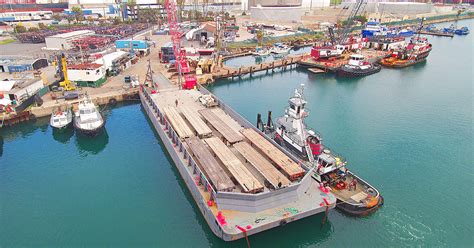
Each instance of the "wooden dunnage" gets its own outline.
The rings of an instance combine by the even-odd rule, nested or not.
[[[194,136],[194,133],[186,123],[179,113],[176,108],[171,106],[168,106],[163,108],[163,110],[173,128],[181,139],[183,139]]]
[[[202,141],[197,137],[192,137],[185,140],[192,153],[196,159],[195,161],[199,164],[198,165],[205,175],[214,186],[217,191],[232,191],[235,187],[235,185],[218,162],[207,148],[203,141]]]
[[[193,110],[192,109],[184,105],[180,107],[180,109],[183,115],[188,121],[196,131],[199,137],[204,137],[212,134],[212,130],[207,125],[201,118],[198,112]]]
[[[242,188],[244,192],[256,193],[262,191],[263,191],[263,186],[252,174],[245,166],[232,152],[220,139],[215,137],[204,139],[204,140],[213,151],[219,159],[226,167]]]
[[[233,146],[252,166],[276,189],[281,187],[285,187],[289,186],[290,182],[288,179],[265,158],[257,151],[253,148],[246,142],[240,142],[233,145]]]
[[[242,134],[249,140],[251,144],[255,145],[257,149],[263,153],[272,161],[282,170],[289,176],[290,180],[295,180],[303,176],[305,172],[297,163],[292,160],[275,146],[254,130],[249,128],[248,128],[241,131]]]
[[[234,130],[230,127],[224,122],[214,113],[209,109],[204,109],[199,111],[199,112],[207,122],[209,122],[230,144],[232,144],[243,140],[243,139],[242,135]]]

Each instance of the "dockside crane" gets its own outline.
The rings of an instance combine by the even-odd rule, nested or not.
[[[183,34],[180,30],[178,17],[177,14],[177,5],[176,0],[165,0],[165,8],[167,12],[168,22],[171,38],[173,46],[173,51],[175,58],[175,66],[178,72],[178,86],[182,89],[187,89],[194,88],[196,83],[196,79],[195,75],[188,74],[184,77],[185,79],[184,86],[182,80],[184,74],[190,72],[189,64],[186,58],[185,51],[181,47],[181,38]]]

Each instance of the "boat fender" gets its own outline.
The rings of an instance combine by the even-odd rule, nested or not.
[[[111,98],[110,100],[109,98],[109,103],[111,106],[115,106],[117,104],[117,100],[115,98]]]
[[[279,226],[283,226],[287,224],[287,221],[285,220],[281,220],[279,224],[281,225]]]

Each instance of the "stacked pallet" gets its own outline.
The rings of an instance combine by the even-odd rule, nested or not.
[[[240,142],[233,145],[234,148],[254,167],[275,189],[283,187],[287,187],[291,182],[277,169],[266,159],[257,151],[253,148],[246,142]]]
[[[216,137],[203,139],[216,155],[219,159],[226,167],[242,188],[244,192],[255,193],[263,191],[263,186],[252,174],[245,166],[232,152],[220,139]]]
[[[261,135],[254,130],[249,128],[248,128],[241,131],[242,134],[249,140],[251,144],[255,145],[257,149],[263,153],[272,161],[282,170],[288,175],[291,180],[296,180],[304,175],[305,171],[298,164],[292,160],[280,150]]]
[[[235,187],[235,185],[230,178],[219,164],[203,142],[197,137],[192,137],[185,140],[192,153],[196,159],[195,160],[198,164],[199,167],[203,172],[217,191],[232,191]]]
[[[204,109],[199,111],[199,112],[207,122],[208,122],[223,136],[225,140],[231,144],[241,141],[243,139],[242,135],[234,130],[221,119],[214,113],[209,109]]]
[[[179,113],[175,107],[171,106],[168,106],[163,108],[163,110],[168,120],[177,134],[181,139],[183,139],[194,136],[194,133],[186,123]]]
[[[199,137],[203,137],[208,136],[212,134],[212,130],[207,125],[201,118],[198,113],[198,112],[193,110],[187,106],[184,105],[180,107],[180,109],[183,115],[188,121],[191,125],[196,131],[196,132]]]

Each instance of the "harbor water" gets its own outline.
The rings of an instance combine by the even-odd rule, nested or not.
[[[384,69],[379,73],[360,79],[339,79],[331,75],[312,74],[302,69],[279,71],[267,76],[264,72],[238,80],[222,80],[209,89],[254,124],[257,114],[272,110],[274,118],[281,115],[294,89],[304,83],[310,114],[306,123],[322,134],[325,144],[348,159],[350,169],[379,189],[385,198],[385,205],[372,215],[359,218],[349,217],[337,211],[330,211],[328,222],[322,226],[322,215],[316,215],[248,238],[253,247],[398,247],[402,246],[473,247],[474,215],[472,208],[474,171],[473,166],[473,40],[471,35],[453,37],[428,37],[434,46],[427,62],[401,70]],[[107,113],[106,133],[94,139],[79,136],[72,131],[61,133],[53,132],[45,119],[0,130],[0,247],[22,247],[26,246],[61,247],[81,246],[94,247],[246,247],[245,240],[227,243],[215,237],[207,225],[158,137],[139,104],[117,106]],[[458,22],[474,30],[473,20]]]

